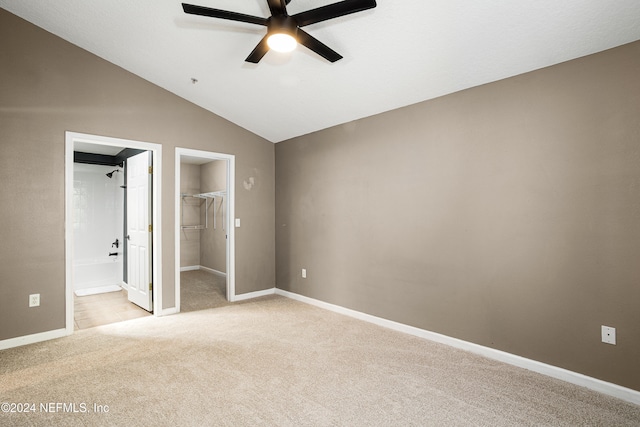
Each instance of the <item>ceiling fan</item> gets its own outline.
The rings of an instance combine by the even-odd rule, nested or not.
[[[259,25],[267,26],[267,33],[245,60],[252,63],[258,63],[270,49],[284,52],[293,50],[298,43],[303,45],[329,61],[334,62],[342,58],[342,56],[300,28],[323,21],[377,7],[375,0],[345,0],[292,15],[288,15],[286,6],[292,0],[267,0],[271,14],[270,18],[265,18],[217,9],[183,3],[184,13],[237,21]]]

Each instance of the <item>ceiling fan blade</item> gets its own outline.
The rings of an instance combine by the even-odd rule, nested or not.
[[[323,21],[342,16],[362,11],[376,7],[376,0],[345,0],[340,2],[313,9],[293,15],[296,20],[299,27],[301,27]]]
[[[277,15],[286,15],[286,5],[284,0],[267,0],[268,5],[271,12],[272,16]]]
[[[267,40],[270,34],[266,34],[263,38],[249,55],[245,60],[247,62],[255,63],[257,64],[264,56],[269,50],[269,48],[267,44]]]
[[[185,13],[223,19],[236,21],[260,25],[267,26],[268,20],[265,18],[217,9],[208,8],[206,7],[182,3],[183,9]]]
[[[343,58],[342,56],[315,38],[304,31],[298,28],[297,36],[298,42],[316,53],[331,62],[335,62]]]

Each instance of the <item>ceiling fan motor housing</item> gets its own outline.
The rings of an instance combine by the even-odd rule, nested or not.
[[[297,35],[298,27],[296,20],[290,16],[283,16],[278,15],[268,18],[268,34],[286,34],[291,36],[297,39]]]

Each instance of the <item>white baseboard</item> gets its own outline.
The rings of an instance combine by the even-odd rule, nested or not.
[[[498,350],[433,332],[392,321],[325,302],[276,288],[275,294],[283,296],[341,314],[372,323],[380,326],[468,351],[476,354],[558,379],[636,404],[640,406],[640,391],[634,390],[561,368]]]
[[[264,290],[251,292],[238,295],[236,295],[233,299],[234,302],[239,301],[256,298],[269,295],[272,295],[276,293],[276,289],[274,288]]]
[[[221,276],[225,276],[226,278],[226,273],[207,267],[200,265],[194,265],[192,266],[188,266],[180,267],[180,271],[183,272],[187,271],[204,270]]]
[[[0,341],[0,350],[3,350],[11,348],[35,343],[59,338],[70,335],[66,329],[59,329],[45,332],[8,339]]]
[[[217,275],[226,277],[226,273],[210,268],[201,265],[200,264],[199,269],[207,271],[213,273]]]

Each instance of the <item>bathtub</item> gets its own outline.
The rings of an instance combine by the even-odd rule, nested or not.
[[[119,256],[77,259],[73,263],[73,287],[75,291],[107,286],[114,285],[122,286],[123,277],[123,262],[122,255]]]

